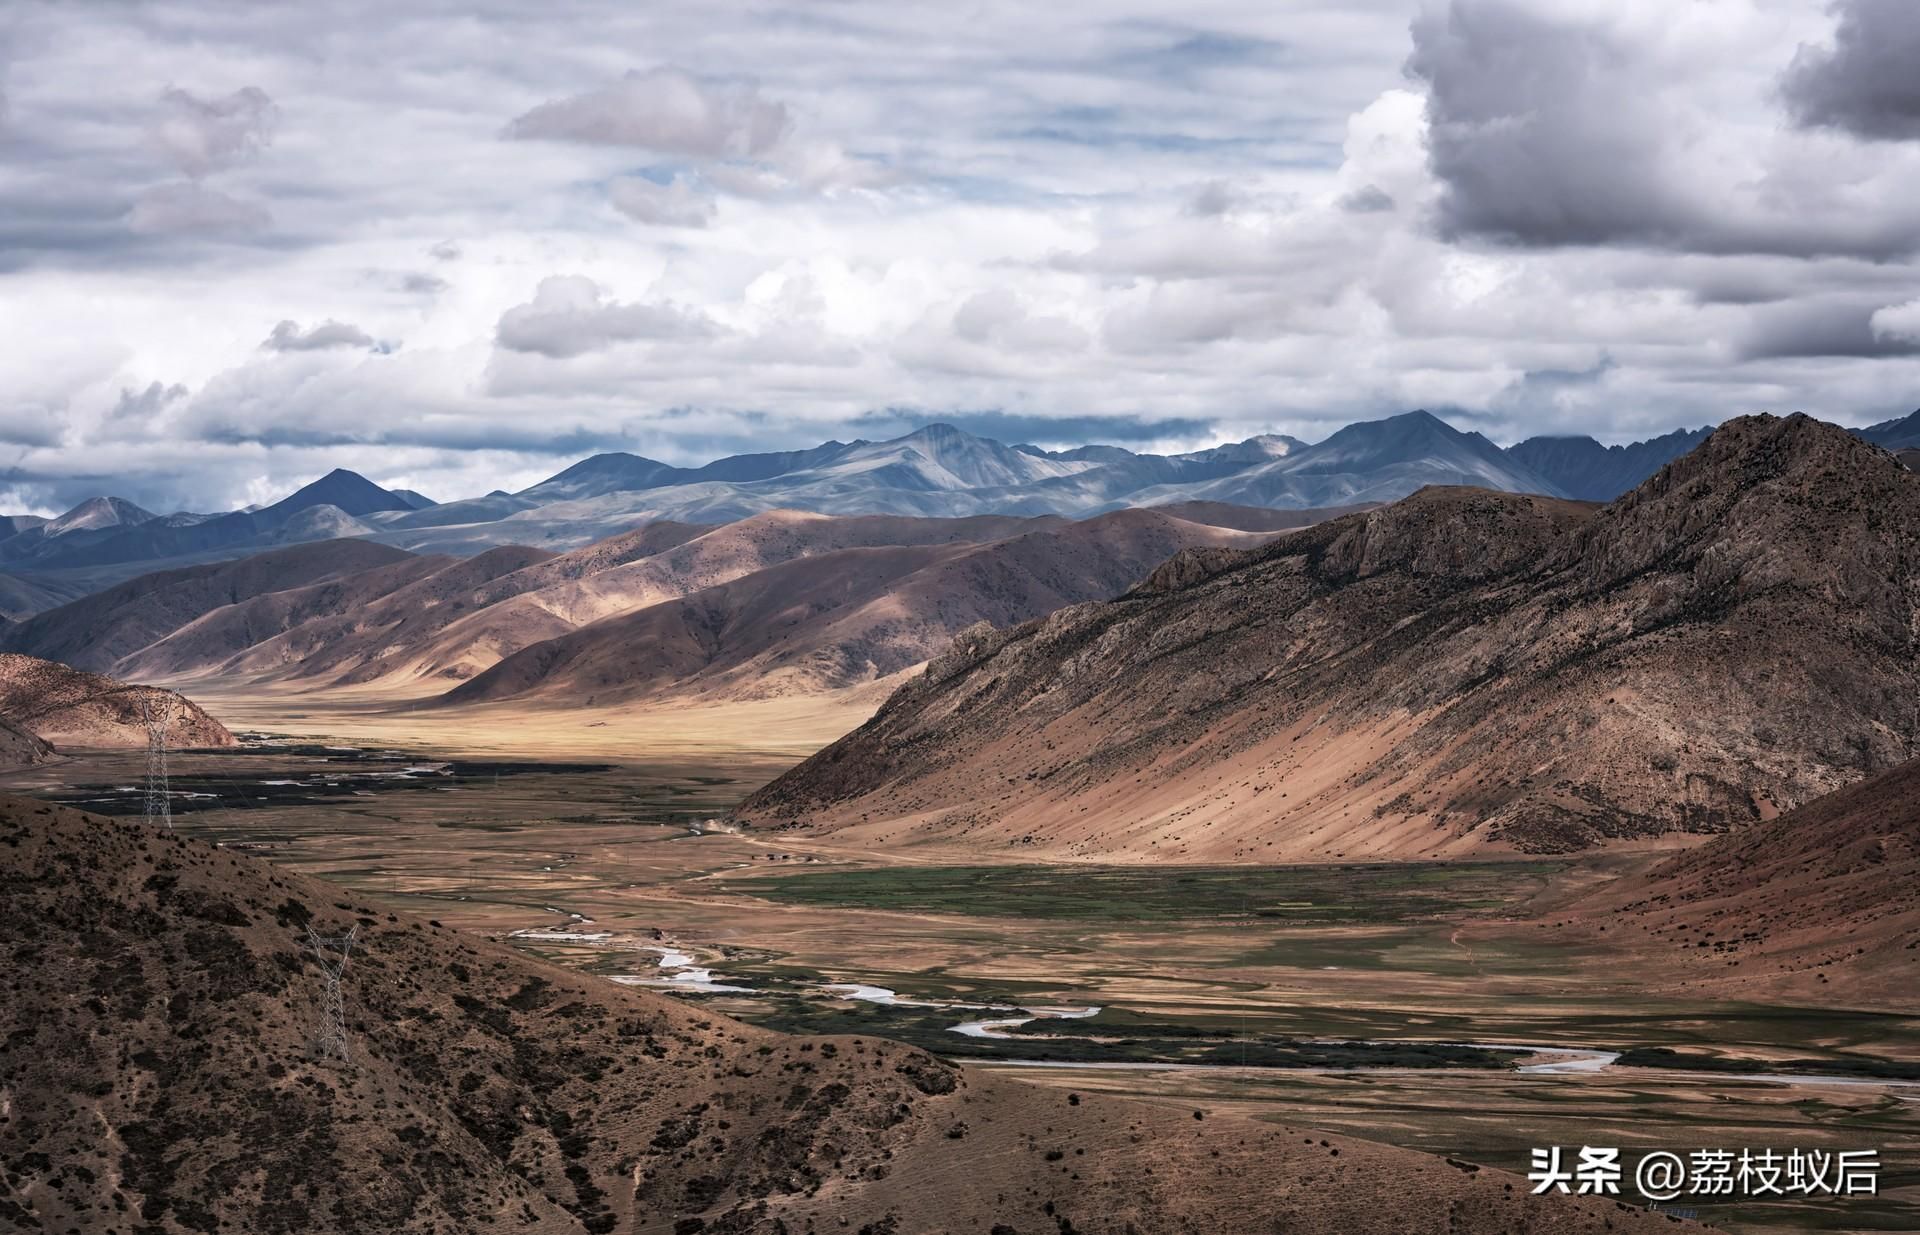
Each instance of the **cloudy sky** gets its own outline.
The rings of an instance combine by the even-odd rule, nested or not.
[[[939,417],[1009,440],[1188,448],[1271,430],[1313,439],[1348,421],[1426,406],[1504,442],[1536,432],[1585,432],[1615,442],[1753,411],[1798,409],[1861,425],[1920,407],[1920,7],[1910,0],[1163,0],[645,5],[583,1],[63,4],[13,0],[0,16],[0,509],[48,512],[104,489],[162,508],[218,509],[279,496],[334,465],[446,499],[528,483],[595,449],[629,449],[671,461],[896,432]]]

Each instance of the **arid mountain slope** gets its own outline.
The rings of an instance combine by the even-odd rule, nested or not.
[[[0,654],[0,719],[56,746],[105,747],[146,746],[148,739],[144,709],[149,700],[165,708],[169,716],[168,741],[175,747],[215,747],[236,745],[236,738],[223,726],[191,702],[170,691],[129,684],[53,662],[15,654]]]
[[[916,839],[997,848],[1017,843],[1071,856],[1210,859],[1453,854],[1497,847],[1550,852],[1680,830],[1714,832],[1752,823],[1914,755],[1919,719],[1920,478],[1843,430],[1801,416],[1740,418],[1607,508],[1461,489],[1430,489],[1392,506],[1283,536],[1251,554],[1201,550],[1176,557],[1131,595],[1004,631],[973,631],[891,699],[871,721],[747,800],[740,815],[755,824],[848,828],[895,844]]]
[[[352,540],[293,546],[243,559],[148,574],[41,614],[0,635],[0,650],[18,652],[99,672],[125,671],[120,662],[216,609],[270,594],[345,579],[376,568],[422,561],[395,549]]]
[[[118,663],[122,673],[177,680],[214,670],[223,674],[281,670],[294,674],[329,675],[432,636],[467,612],[475,592],[521,570],[552,559],[550,552],[506,545],[469,558],[409,557],[390,565],[316,585],[253,597],[244,603],[219,607]]]
[[[183,837],[18,799],[0,799],[0,957],[9,997],[0,1001],[0,1159],[8,1165],[0,1221],[8,1229],[97,1233],[519,1231],[556,1234],[791,1235],[809,1230],[919,1235],[960,1230],[1134,1235],[1286,1229],[1333,1233],[1588,1233],[1668,1230],[1667,1221],[1600,1198],[1530,1197],[1524,1180],[1493,1170],[1463,1170],[1424,1154],[1232,1116],[1073,1094],[972,1073],[910,1048],[874,1039],[801,1039],[752,1028],[669,998],[545,964],[477,938],[370,907],[354,893]],[[328,936],[357,932],[342,984],[351,1062],[314,1056],[324,983],[306,939],[308,926]]]
[[[885,515],[838,517],[783,510],[759,514],[709,530],[662,551],[553,584],[525,597],[522,604],[536,606],[572,624],[583,625],[617,613],[627,613],[735,580],[781,564],[850,549],[973,544],[999,540],[1037,526],[1064,524],[1064,519],[998,516],[940,519]]]
[[[439,688],[474,676],[521,649],[564,636],[601,619],[634,612],[788,563],[853,548],[966,543],[1003,536],[1037,521],[999,516],[946,520],[877,516],[840,518],[779,510],[718,527],[658,522],[503,577],[473,595],[465,613],[453,614],[430,639],[396,638],[378,658],[356,660],[353,643],[336,643],[332,652],[302,661],[296,676],[312,680],[349,666],[337,681],[352,685],[381,681]]]
[[[518,697],[590,705],[662,695],[752,698],[838,689],[888,676],[926,660],[944,648],[958,630],[982,621],[1005,626],[1069,605],[1120,594],[1156,563],[1185,548],[1248,545],[1261,537],[1177,519],[1155,510],[1127,510],[1081,522],[1054,519],[1021,521],[1022,533],[982,544],[960,541],[848,548],[790,561],[679,598],[595,623],[569,635],[532,645],[436,702],[451,705]],[[789,516],[811,524],[867,524],[883,520]]]
[[[1750,990],[1762,982],[1817,999],[1823,984],[1838,983],[1854,1001],[1874,993],[1911,1006],[1911,994],[1920,987],[1920,777],[1920,759],[1815,800],[1778,818],[1699,845],[1641,874],[1604,885],[1572,909],[1570,929],[1648,951],[1649,963],[1677,968],[1693,981],[1722,982]]]

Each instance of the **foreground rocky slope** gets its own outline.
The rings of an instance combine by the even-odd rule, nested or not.
[[[839,1230],[879,1235],[964,1231],[1102,1235],[1245,1231],[1590,1233],[1669,1229],[1666,1221],[1605,1199],[1531,1197],[1523,1179],[1365,1142],[1211,1113],[1068,1094],[962,1071],[914,1049],[870,1038],[800,1039],[752,1028],[671,999],[542,964],[504,947],[372,907],[350,892],[182,837],[19,799],[0,799],[0,1042],[0,1229],[118,1235],[200,1232],[625,1232],[751,1235]],[[305,942],[308,926],[331,935],[358,930],[343,986],[352,1062],[313,1057],[323,982]]]
[[[1607,508],[1465,489],[1430,489],[1390,507],[1283,536],[1257,551],[1184,553],[1129,596],[1003,631],[970,631],[865,725],[747,800],[740,817],[758,825],[847,829],[878,842],[930,841],[998,849],[1014,844],[1074,856],[1207,859],[1452,854],[1492,848],[1557,851],[1678,831],[1716,832],[1762,820],[1914,754],[1917,734],[1916,613],[1920,613],[1920,481],[1885,452],[1833,426],[1799,416],[1741,418]]]
[[[14,654],[0,654],[0,718],[54,746],[106,747],[145,746],[148,741],[145,708],[150,701],[167,711],[169,744],[176,748],[235,746],[234,734],[196,705],[173,692],[145,686],[132,685],[100,675],[82,672],[66,665]]]

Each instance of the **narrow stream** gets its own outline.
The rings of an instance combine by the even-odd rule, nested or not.
[[[581,945],[623,952],[652,952],[659,956],[652,973],[615,973],[612,982],[682,993],[759,993],[739,980],[718,977],[692,953],[666,942],[645,943],[617,938],[613,932],[586,929],[596,924],[576,914],[566,927],[528,929],[512,932],[509,939]],[[935,1008],[997,1014],[955,1022],[947,1031],[971,1038],[1010,1042],[1031,1040],[1010,1031],[1038,1020],[1083,1020],[1099,1015],[1101,1006],[991,1004],[905,998],[887,987],[858,982],[825,982],[812,989],[826,998],[911,1008]],[[1437,1045],[1524,1053],[1533,1060],[1513,1069],[1521,1075],[1599,1074],[1613,1070],[1622,1052],[1554,1043],[1483,1042],[1440,1042],[1400,1039],[1323,1039],[1325,1045],[1356,1041],[1379,1046]],[[1767,1082],[1779,1084],[1920,1089],[1920,1081],[1807,1074],[1733,1073],[1656,1069],[1661,1078]],[[1062,1069],[1245,1072],[1247,1065],[1139,1061],[1074,1061],[996,1058],[974,1061],[994,1066],[1038,1067]],[[1335,1073],[1413,1071],[1394,1067],[1298,1067],[1285,1070]]]

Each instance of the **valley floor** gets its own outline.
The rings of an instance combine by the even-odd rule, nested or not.
[[[649,759],[529,719],[468,744],[457,731],[319,710],[275,722],[288,744],[174,759],[179,828],[346,885],[367,896],[610,978],[660,985],[739,1018],[782,1029],[892,1037],[1051,1086],[1222,1106],[1523,1172],[1536,1146],[1618,1145],[1627,1149],[1879,1149],[1883,1163],[1879,1196],[1701,1207],[1702,1216],[1732,1231],[1909,1230],[1920,1224],[1920,1087],[1848,1074],[1878,1069],[1920,1078],[1920,1015],[1833,995],[1820,1005],[1755,997],[1648,963],[1658,950],[1547,929],[1559,903],[1658,855],[1390,866],[1117,868],[1023,863],[1018,848],[959,866],[949,854],[853,851],[819,839],[732,832],[717,822],[728,806],[791,762],[808,720],[767,711],[756,729],[715,714],[658,717]],[[137,753],[91,753],[0,779],[4,787],[116,814],[137,810],[143,763]],[[1827,1076],[1798,1084],[1619,1061],[1599,1070],[1516,1071],[1512,1064],[1554,1062],[1546,1047],[1608,1052],[1664,1047],[1694,1061]],[[1433,1043],[1519,1044],[1533,1053],[1435,1055]],[[274,719],[213,696],[208,706],[237,730]],[[1021,1020],[1023,1008],[1043,1014],[979,1037],[953,1031],[962,1022]],[[749,755],[723,747],[727,730],[764,743]],[[1257,1066],[1328,1057],[1315,1068]]]

